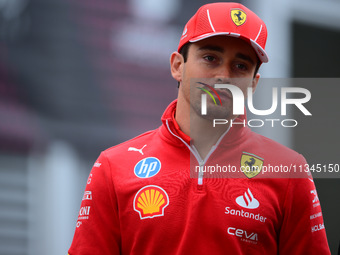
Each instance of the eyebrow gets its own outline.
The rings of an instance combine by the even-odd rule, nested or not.
[[[207,50],[216,51],[222,53],[224,52],[224,49],[220,47],[212,45],[207,45],[200,47],[198,50],[202,51]]]
[[[249,62],[254,65],[255,65],[254,61],[250,56],[242,54],[243,53],[237,53],[236,56],[236,58],[240,58],[241,59]]]
[[[203,46],[198,49],[199,51],[203,51],[207,50],[216,51],[222,53],[224,53],[224,49],[218,46],[212,45],[207,45]],[[255,63],[253,59],[249,56],[242,53],[237,53],[235,57],[249,62],[254,65],[255,65]]]

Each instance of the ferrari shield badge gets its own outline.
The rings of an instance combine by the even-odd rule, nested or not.
[[[235,9],[231,10],[231,18],[235,25],[240,26],[245,23],[247,17],[246,13],[242,10],[238,9]]]
[[[264,161],[264,159],[260,157],[253,154],[247,152],[243,152],[241,158],[241,169],[244,174],[249,178],[252,178],[256,176],[261,172]]]

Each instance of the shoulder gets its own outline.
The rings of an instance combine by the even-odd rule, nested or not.
[[[263,174],[267,177],[284,178],[307,178],[311,177],[309,171],[307,163],[303,155],[290,148],[287,147],[271,139],[256,133],[251,132],[248,137],[247,142],[248,144],[246,152],[254,154],[260,159],[263,165],[262,170]]]
[[[248,141],[252,144],[249,146],[253,146],[256,150],[260,154],[268,158],[271,158],[276,160],[280,162],[290,162],[298,160],[300,161],[300,160],[304,161],[304,157],[299,153],[294,150],[275,141],[262,135],[258,134],[254,132],[249,132],[249,137]]]
[[[126,153],[131,152],[143,153],[143,149],[149,145],[147,144],[154,143],[158,140],[159,135],[158,134],[158,129],[154,129],[156,130],[151,130],[131,139],[109,148],[104,151],[103,150],[103,154],[107,157],[110,158],[114,156],[115,157],[122,155],[122,156],[126,156]]]

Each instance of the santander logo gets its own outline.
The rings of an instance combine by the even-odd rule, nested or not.
[[[259,201],[255,198],[254,197],[249,188],[248,188],[246,192],[243,195],[236,198],[236,203],[242,207],[249,209],[255,209],[259,207]]]

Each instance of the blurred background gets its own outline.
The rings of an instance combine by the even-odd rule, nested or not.
[[[81,200],[89,172],[100,151],[159,126],[161,116],[165,108],[177,96],[177,85],[170,75],[169,58],[171,52],[175,51],[185,23],[202,4],[217,1],[148,0],[0,0],[0,255],[57,255],[66,254],[72,240]],[[267,23],[269,35],[267,45],[270,63],[262,66],[260,72],[263,78],[340,78],[340,2],[336,0],[246,0],[239,1],[257,13]],[[330,79],[330,86],[323,79],[304,87],[312,91],[311,112],[320,117],[311,119],[295,129],[265,128],[254,130],[280,142],[302,153],[309,163],[339,163],[339,109],[338,96],[340,92],[339,79]],[[340,207],[336,195],[340,193],[340,178],[322,178],[315,180],[322,206],[327,233],[332,253],[336,254],[340,236]],[[257,93],[259,103],[264,95]]]

